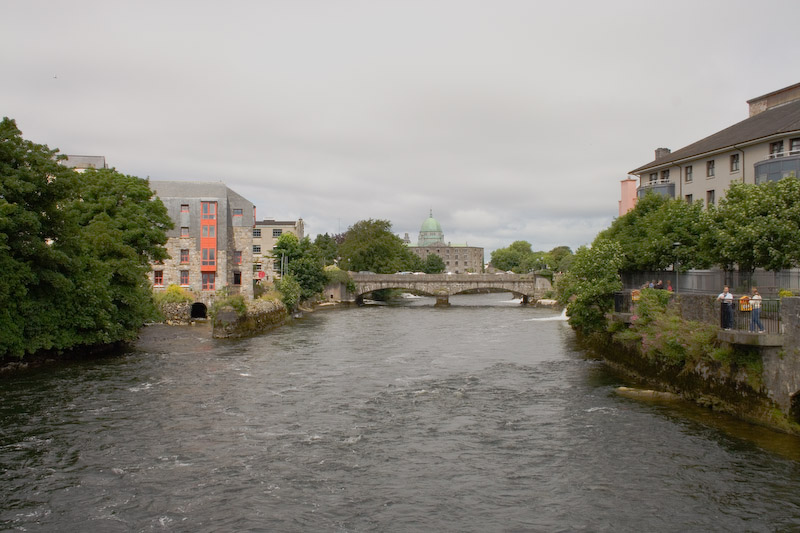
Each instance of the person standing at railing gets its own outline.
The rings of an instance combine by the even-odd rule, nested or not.
[[[733,322],[733,296],[730,292],[727,285],[723,288],[723,292],[718,295],[717,301],[722,301],[721,309],[722,315],[722,325],[723,329],[728,330],[732,328]]]
[[[751,313],[751,320],[750,331],[755,332],[757,327],[760,333],[764,333],[764,327],[760,319],[760,314],[762,299],[756,287],[752,287],[752,296],[750,297]]]

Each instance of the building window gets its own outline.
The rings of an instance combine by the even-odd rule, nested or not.
[[[658,180],[658,174],[656,173],[651,173],[649,177],[649,180],[651,184],[656,183]]]
[[[253,253],[256,254],[261,254],[261,246],[259,245],[253,245]]]
[[[202,219],[207,220],[212,220],[216,219],[216,212],[217,206],[216,202],[202,202]]]
[[[241,272],[234,272],[233,275],[233,285],[241,285]]]
[[[770,158],[781,157],[783,156],[783,141],[779,141],[770,143]]]
[[[739,171],[739,162],[740,154],[734,154],[730,156],[730,171],[733,172]]]
[[[707,196],[706,200],[707,206],[713,205],[715,202],[715,192],[714,190],[710,190],[708,191],[707,192]]]
[[[189,204],[181,204],[181,213],[189,213]]]
[[[693,167],[690,165],[685,168],[685,182],[692,182],[693,178]]]
[[[202,228],[202,237],[205,238],[215,238],[216,236],[216,226],[210,225],[203,225]]]
[[[154,286],[162,286],[164,285],[163,276],[163,270],[155,270],[153,274],[154,274]]]
[[[277,238],[281,236],[282,234],[282,229],[274,229],[273,228],[272,233],[273,238]]]
[[[243,215],[243,210],[241,209],[233,209],[233,216],[236,217],[242,217]]]
[[[202,259],[201,264],[204,266],[214,266],[216,262],[215,261],[215,255],[216,249],[212,248],[202,248]]]
[[[669,179],[670,174],[670,170],[666,169],[668,170],[665,170],[661,171],[661,180],[664,181],[668,181]]]
[[[691,194],[689,194],[685,196],[685,201],[689,204],[691,204],[693,201],[693,195]]]
[[[239,265],[242,263],[242,251],[234,251],[233,254],[233,263]]]
[[[180,285],[183,286],[188,286],[189,284],[189,271],[187,270],[184,270],[180,271]]]
[[[181,237],[189,237],[189,228],[187,227],[181,227],[180,234]]]
[[[274,262],[273,260],[273,271],[277,271],[276,272],[280,270],[280,262],[279,260],[275,260]]]
[[[203,272],[202,275],[202,290],[215,290],[215,273],[211,272]]]
[[[707,177],[714,177],[715,175],[715,160],[712,160],[707,162]]]
[[[259,228],[254,228],[253,231],[253,237],[256,238],[260,238],[261,236],[261,229]]]
[[[262,270],[262,266],[261,263],[254,263],[254,271],[260,271]]]
[[[189,263],[189,249],[181,249],[180,252],[180,263],[185,264],[185,263]]]
[[[791,139],[790,144],[790,155],[796,155],[800,154],[800,138],[794,138],[796,139]]]

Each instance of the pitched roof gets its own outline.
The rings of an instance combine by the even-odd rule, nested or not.
[[[226,198],[228,189],[226,185],[222,182],[203,182],[181,181],[150,181],[150,187],[160,198]]]
[[[668,163],[699,156],[703,154],[768,137],[775,134],[786,133],[800,130],[800,99],[771,108],[714,134],[633,170],[628,174],[638,174],[651,168],[663,166]]]

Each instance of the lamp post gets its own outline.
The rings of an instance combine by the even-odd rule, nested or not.
[[[681,246],[681,243],[677,241],[673,243],[673,248],[675,252],[675,260],[673,264],[673,268],[675,272],[675,294],[677,295],[679,291],[679,261],[677,255],[678,248]]]

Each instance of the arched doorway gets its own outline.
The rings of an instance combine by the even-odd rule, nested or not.
[[[796,422],[800,422],[800,392],[797,392],[791,396],[790,401],[790,410],[789,414],[791,419]]]
[[[191,308],[191,319],[200,318],[204,319],[207,318],[207,309],[206,305],[200,302],[195,302]]]

